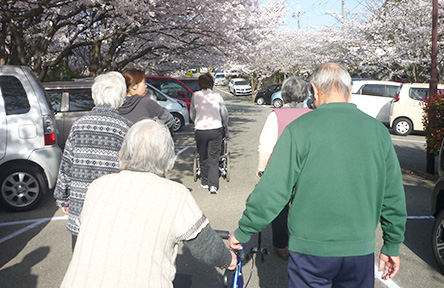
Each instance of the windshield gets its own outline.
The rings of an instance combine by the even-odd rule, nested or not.
[[[238,81],[233,84],[237,85],[249,85],[249,83],[245,80],[241,80],[243,81]]]

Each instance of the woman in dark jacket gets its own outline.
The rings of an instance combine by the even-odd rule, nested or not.
[[[133,124],[142,119],[152,119],[160,122],[166,125],[171,130],[174,123],[174,119],[172,115],[155,101],[148,97],[144,97],[146,93],[145,73],[139,70],[133,69],[126,69],[123,73],[127,87],[127,95],[123,104],[119,110],[120,115],[130,120]]]

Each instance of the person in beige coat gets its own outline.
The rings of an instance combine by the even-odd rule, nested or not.
[[[206,264],[231,269],[236,268],[236,257],[210,227],[208,220],[199,208],[188,189],[183,185],[165,178],[166,172],[173,168],[175,159],[174,144],[168,129],[163,125],[152,120],[141,120],[133,125],[126,135],[119,154],[122,172],[104,176],[92,182],[89,187],[83,210],[79,219],[80,231],[72,259],[62,283],[61,287],[172,287],[176,271],[175,264],[179,241],[189,248],[192,255]]]

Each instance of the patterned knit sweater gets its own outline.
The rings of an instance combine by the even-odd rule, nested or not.
[[[76,221],[81,212],[88,187],[92,181],[104,175],[120,171],[119,166],[118,152],[120,149],[125,135],[131,125],[131,122],[119,115],[118,111],[105,106],[97,106],[87,115],[78,119],[73,125],[65,145],[65,149],[63,155],[57,182],[54,192],[54,196],[57,201],[58,206],[62,207],[69,206],[69,216],[67,228],[72,234],[78,235],[79,227]]]

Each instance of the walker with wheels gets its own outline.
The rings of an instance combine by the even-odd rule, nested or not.
[[[224,134],[222,144],[222,149],[221,154],[219,160],[219,166],[220,176],[228,182],[230,181],[230,153],[228,150],[228,139],[229,141],[228,131],[227,127],[224,127]],[[197,151],[196,150],[194,154],[193,171],[193,176],[194,182],[201,178],[201,172],[199,159],[199,155]]]

